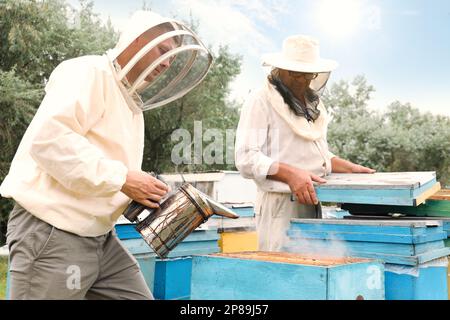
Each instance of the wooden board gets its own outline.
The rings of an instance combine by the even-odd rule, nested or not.
[[[298,246],[300,250],[294,251],[302,254],[316,252],[321,252],[321,251],[331,247],[343,248],[342,253],[351,256],[355,253],[365,253],[384,254],[404,256],[417,256],[432,251],[444,248],[443,238],[446,238],[446,234],[442,235],[439,240],[416,244],[379,242],[369,241],[352,241],[338,240],[334,239],[334,235],[329,235],[328,238],[322,239],[305,238],[301,232],[289,232],[290,240],[289,246]]]
[[[352,257],[375,259],[387,263],[411,266],[416,266],[440,258],[450,255],[450,248],[446,247],[431,250],[415,255],[405,255],[390,253],[386,253],[382,252],[386,249],[379,245],[379,252],[370,252],[364,251],[364,248],[355,248],[346,245],[347,250],[346,254]],[[325,251],[333,247],[336,245],[336,241],[309,240],[317,251]],[[305,253],[300,245],[293,245],[289,244],[284,248],[288,251],[303,254]],[[310,249],[308,249],[307,254]]]
[[[435,193],[431,196],[428,198],[431,200],[443,200],[450,201],[450,189],[442,189]]]
[[[362,227],[367,226],[375,226],[384,227],[393,226],[414,228],[431,227],[435,227],[442,226],[442,222],[438,220],[421,220],[419,219],[411,221],[412,220],[404,221],[380,221],[376,220],[358,221],[353,221],[350,219],[306,219],[294,218],[290,220],[292,225],[303,224],[309,224],[313,225],[318,228],[321,226],[332,225],[348,225],[353,226],[357,225]]]
[[[323,178],[328,181],[324,184],[317,186],[322,189],[399,189],[415,189],[420,187],[431,181],[436,179],[436,174],[433,170],[429,172],[395,172],[366,174],[359,174],[353,173],[349,174],[339,173],[333,173]]]
[[[345,265],[346,264],[362,262],[367,262],[370,260],[364,259],[353,258],[347,257],[323,257],[307,255],[302,255],[293,253],[283,252],[270,252],[258,251],[254,252],[253,251],[249,252],[226,253],[214,254],[209,255],[211,256],[223,257],[230,258],[235,258],[247,260],[254,260],[275,262],[288,263],[326,267],[329,266]]]
[[[305,239],[327,239],[331,236],[334,240],[347,241],[375,242],[392,243],[414,244],[427,243],[433,241],[441,240],[447,238],[447,231],[438,232],[422,235],[387,234],[377,233],[344,232],[333,232],[330,236],[330,233],[323,231],[306,231],[308,230],[294,231],[290,230],[287,234],[291,237],[300,236]]]
[[[450,247],[450,217],[426,217],[404,216],[399,217],[385,216],[368,216],[358,215],[354,216],[350,215],[343,218],[345,219],[358,220],[382,220],[399,221],[415,220],[419,219],[424,220],[437,220],[442,221],[443,226],[443,230],[447,235],[447,239],[444,239],[445,246]],[[417,239],[413,238],[413,242],[416,243],[422,242],[424,238],[429,239],[433,238],[433,236],[429,237],[418,236]],[[393,239],[390,241],[394,241]]]
[[[436,182],[433,186],[419,195],[414,199],[414,206],[417,206],[423,203],[431,196],[437,192],[441,189],[441,186],[439,182]]]

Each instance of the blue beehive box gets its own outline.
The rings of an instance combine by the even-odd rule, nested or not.
[[[366,259],[316,259],[295,254],[276,252],[244,252],[240,253],[217,254],[193,257],[191,296],[191,300],[304,300],[308,299],[315,300],[373,299],[384,300],[384,267],[382,263]]]
[[[209,228],[199,228],[195,230],[172,250],[165,259],[160,259],[155,257],[152,282],[152,291],[155,298],[163,300],[182,299],[190,299],[192,255],[201,254],[206,254],[219,252],[217,228],[211,227]],[[152,250],[135,229],[133,224],[117,224],[116,230],[119,237],[131,250],[133,254],[142,252]]]
[[[187,256],[185,257],[171,258],[159,260],[156,261],[155,280],[155,288],[154,295],[156,299],[167,300],[186,300],[190,299],[191,274],[192,262],[192,256]]]
[[[380,172],[368,175],[353,173],[332,173],[324,177],[327,183],[315,186],[318,199],[323,202],[329,202],[380,205],[411,206],[416,206],[424,202],[426,198],[440,189],[440,183],[436,181],[436,172]]]
[[[435,262],[450,254],[450,248],[445,247],[444,241],[447,237],[447,233],[443,228],[442,221],[392,221],[370,220],[332,220],[292,219],[288,233],[290,240],[286,247],[287,251],[305,253],[314,251],[332,254],[333,250],[339,252],[343,255],[354,257],[362,257],[378,259],[386,263],[385,285],[386,291],[386,299],[447,299],[447,287],[446,274],[447,266]]]

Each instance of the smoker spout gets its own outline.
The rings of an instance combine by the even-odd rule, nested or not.
[[[225,206],[218,202],[213,200],[208,197],[209,198],[205,199],[213,210],[213,213],[217,215],[229,218],[236,219],[240,217],[231,210]]]

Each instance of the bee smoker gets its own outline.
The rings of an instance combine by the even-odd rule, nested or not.
[[[133,200],[122,214],[131,222],[136,222],[135,228],[146,242],[160,258],[165,258],[168,254],[173,249],[194,230],[209,219],[213,214],[235,219],[240,217],[228,208],[212,199],[188,183],[184,182],[178,189],[169,193],[162,199],[158,208],[149,208]]]

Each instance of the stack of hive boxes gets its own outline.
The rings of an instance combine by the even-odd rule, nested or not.
[[[352,257],[372,258],[385,262],[386,266],[385,281],[386,299],[447,299],[448,292],[447,283],[447,257],[450,253],[450,248],[446,247],[444,241],[448,237],[441,221],[395,221],[373,220],[329,219],[324,220],[310,219],[292,219],[290,228],[288,232],[289,240],[286,245],[286,251],[308,254],[320,252],[329,256],[338,255]]]
[[[435,220],[442,221],[443,229],[447,234],[447,239],[444,240],[446,247],[450,247],[450,189],[445,189],[437,192],[428,198],[427,198],[425,202],[417,206],[401,206],[379,205],[355,204],[343,204],[342,207],[351,212],[352,216],[348,216],[345,218],[358,219],[379,219],[403,221],[407,220],[418,219],[425,221]],[[449,286],[448,298],[450,301],[450,267],[449,265],[448,274],[448,288]]]
[[[440,190],[440,183],[436,181],[436,172],[395,172],[393,173],[358,174],[332,174],[326,177],[327,183],[316,187],[319,200],[343,204],[341,208],[349,211],[352,215],[356,212],[365,215],[365,219],[358,221],[352,220],[345,216],[344,221],[308,220],[293,220],[289,232],[289,250],[296,252],[314,251],[331,253],[335,252],[354,257],[367,257],[380,259],[386,263],[386,299],[446,299],[448,294],[447,289],[447,272],[449,248],[444,246],[447,238],[446,223],[438,220],[428,220],[416,218],[417,221],[408,221],[398,220],[380,221],[377,216],[376,209],[396,216],[401,209],[414,213],[420,212],[426,200]],[[388,207],[392,209],[384,211]]]

